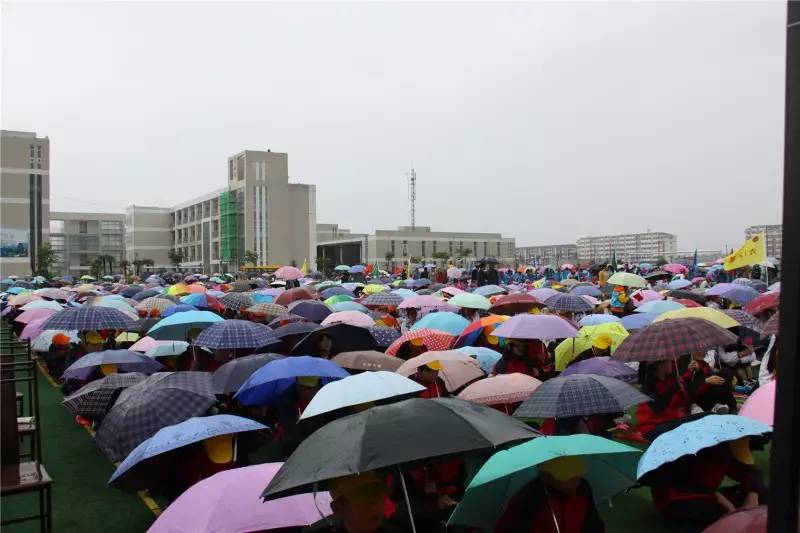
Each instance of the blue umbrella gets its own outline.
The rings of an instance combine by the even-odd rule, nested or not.
[[[8,288],[5,292],[16,295],[27,291],[29,290],[23,287],[15,286],[17,287],[12,287]]]
[[[508,292],[500,286],[491,284],[493,285],[487,285],[476,288],[473,292],[480,295],[487,297],[492,295],[503,294]]]
[[[425,287],[431,284],[430,280],[426,278],[419,278],[421,279],[412,280],[412,283],[411,283],[413,287]]]
[[[186,340],[188,336],[189,331],[193,329],[204,329],[215,323],[224,322],[223,318],[209,311],[186,311],[188,312],[177,313],[161,320],[157,323],[148,331],[148,335],[154,339],[159,340]]]
[[[147,488],[155,477],[163,470],[163,466],[153,459],[173,450],[217,436],[268,429],[267,426],[246,418],[225,414],[202,417],[194,417],[180,423],[164,427],[136,447],[117,468],[109,480],[109,484],[136,490]]]
[[[195,293],[183,296],[180,299],[181,302],[187,305],[191,305],[197,308],[205,309],[209,309],[208,301],[207,297],[205,293]]]
[[[296,383],[296,377],[311,376],[320,377],[323,383],[349,376],[349,373],[331,361],[317,357],[305,356],[297,356],[270,362],[253,373],[240,388],[234,397],[238,401],[244,405],[264,405],[279,397]]]
[[[666,285],[669,290],[678,290],[686,288],[692,285],[691,281],[684,279],[679,279],[671,281]]]
[[[392,344],[395,340],[401,336],[401,333],[398,329],[390,327],[380,327],[376,326],[369,329],[376,342],[378,347],[386,348]]]
[[[354,297],[353,292],[341,286],[331,286],[321,292],[322,299],[326,299],[338,295],[345,295],[350,297]]]
[[[350,267],[347,265],[345,265],[341,264],[343,265],[338,265],[333,269],[336,271],[342,272],[349,271]]]
[[[213,324],[201,332],[194,341],[193,345],[215,349],[259,348],[280,342],[271,329],[263,324],[242,320],[225,320]]]
[[[603,314],[590,314],[583,317],[579,322],[579,326],[589,326],[602,324],[612,322],[619,322],[621,319],[613,315]]]
[[[410,328],[413,331],[426,328],[439,330],[447,332],[455,336],[459,336],[470,323],[467,319],[453,312],[441,311],[443,312],[431,312],[427,314],[419,320]]]
[[[393,372],[383,371],[373,371],[345,377],[341,380],[329,382],[320,389],[302,413],[300,419],[305,419],[345,408],[389,399],[400,400],[416,395],[425,390],[423,386],[402,375]]]
[[[275,297],[271,295],[256,293],[252,295],[254,303],[274,303]]]
[[[761,422],[737,415],[718,415],[712,414],[693,421],[683,423],[676,428],[661,434],[651,443],[639,461],[637,472],[637,480],[666,464],[688,455],[696,455],[699,451],[715,446],[720,443],[736,440],[743,437],[763,435],[772,432],[772,427]]]
[[[590,285],[578,285],[568,292],[571,294],[581,296],[591,296],[597,298],[602,297],[602,291],[597,287]]]
[[[560,375],[565,376],[576,374],[592,374],[599,375],[621,380],[627,383],[635,383],[637,379],[637,372],[622,362],[610,359],[607,355],[598,357],[593,357],[569,365]]]
[[[483,347],[464,346],[456,350],[464,353],[477,360],[481,368],[487,375],[492,373],[495,365],[502,357],[501,353],[491,349]]]
[[[354,274],[363,273],[365,270],[365,266],[361,265],[355,265],[351,267],[348,270],[349,273]]]
[[[745,305],[757,297],[760,294],[755,290],[747,285],[733,284],[734,286],[724,291],[722,297],[726,299],[731,300],[741,305]]]
[[[63,371],[62,379],[87,379],[100,365],[116,364],[118,369],[125,372],[140,372],[144,374],[151,374],[160,370],[164,369],[163,365],[152,359],[137,352],[124,350],[107,350],[86,354]]]
[[[313,322],[320,322],[332,313],[329,307],[322,302],[315,300],[300,300],[295,302],[290,303],[288,307],[291,313],[305,318]]]
[[[635,313],[653,313],[657,315],[670,311],[681,309],[685,307],[684,305],[672,300],[654,300],[646,303],[635,309]]]
[[[187,304],[180,304],[169,308],[165,310],[160,315],[165,318],[177,313],[199,310],[195,306]]]
[[[75,330],[81,331],[98,330],[136,330],[136,321],[130,318],[119,310],[110,307],[92,306],[86,306],[78,308],[68,308],[53,314],[43,323],[42,329]]]
[[[365,313],[369,312],[369,309],[363,305],[357,302],[351,301],[341,302],[332,305],[330,309],[334,312],[347,311],[359,311]]]
[[[642,328],[648,325],[659,316],[658,313],[633,313],[635,314],[628,315],[622,318],[621,323],[628,331],[631,331]]]
[[[393,290],[391,292],[400,296],[404,299],[406,299],[417,295],[415,292],[409,289],[404,288],[401,288]]]

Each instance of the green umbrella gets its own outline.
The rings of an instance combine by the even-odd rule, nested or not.
[[[641,288],[648,287],[648,282],[642,277],[632,273],[624,272],[617,272],[607,279],[607,283],[611,285],[620,285],[628,287]]]
[[[463,292],[465,293],[460,293],[450,299],[448,303],[458,307],[474,309],[488,310],[491,306],[490,300],[478,294],[469,293]]]
[[[511,497],[539,475],[537,465],[549,460],[565,456],[581,456],[587,468],[585,478],[590,485],[596,501],[606,499],[636,483],[636,471],[641,450],[601,437],[585,434],[564,436],[539,437],[524,443],[496,453],[485,463],[469,484],[463,497],[448,521],[448,525],[461,525],[478,527],[491,532]]]
[[[343,295],[335,295],[328,298],[323,302],[329,306],[339,303],[343,302],[352,301],[353,299],[351,296]]]

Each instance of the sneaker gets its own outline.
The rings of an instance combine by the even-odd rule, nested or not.
[[[702,408],[696,404],[692,404],[690,410],[690,414],[692,415],[699,414],[704,412]]]
[[[728,406],[723,404],[715,404],[711,411],[716,414],[728,414],[730,410]]]

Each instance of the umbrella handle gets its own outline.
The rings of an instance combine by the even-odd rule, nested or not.
[[[542,484],[544,491],[547,503],[551,513],[557,533],[561,533],[559,524],[553,508],[550,502],[549,498],[549,494],[546,483],[540,479],[540,481]]]
[[[405,501],[410,521],[412,533],[416,533],[416,529],[407,489],[403,474],[399,466],[397,468],[403,491]]]

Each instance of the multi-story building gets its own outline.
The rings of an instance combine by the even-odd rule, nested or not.
[[[745,233],[745,240],[749,239],[755,235],[764,234],[766,239],[766,255],[773,258],[780,259],[782,252],[782,224],[776,224],[774,225],[759,225],[746,228]]]
[[[1,130],[0,139],[0,275],[28,275],[36,269],[36,255],[40,246],[49,240],[49,168],[50,164],[49,141],[47,137],[37,137],[37,133]]]
[[[526,265],[542,266],[547,265],[559,266],[565,263],[576,263],[578,260],[577,244],[559,244],[557,245],[548,245],[521,247],[516,248],[516,256],[519,263]]]
[[[168,269],[172,267],[169,257],[169,251],[173,249],[173,211],[169,208],[131,205],[126,208],[125,217],[125,251],[127,261],[132,265],[139,265],[139,262],[147,260],[152,261],[150,269],[157,270]]]
[[[51,212],[49,228],[51,246],[56,254],[57,261],[52,270],[54,274],[76,276],[90,274],[93,262],[100,257],[105,258],[105,265],[108,274],[119,272],[119,263],[125,256],[124,240],[125,236],[124,227],[125,215],[117,213]]]
[[[675,253],[677,249],[677,235],[661,232],[647,232],[643,233],[589,237],[583,237],[577,240],[577,252],[579,261],[594,262],[601,262],[610,261],[614,256],[618,261],[637,262],[655,262],[661,260],[669,260]]]
[[[459,259],[465,264],[485,256],[495,256],[501,264],[510,265],[515,264],[515,241],[498,233],[477,233],[432,231],[430,227],[419,226],[413,227],[401,227],[396,230],[377,230],[372,234],[355,234],[331,224],[319,224],[317,236],[317,256],[327,258],[338,264],[379,264],[383,268],[394,264],[407,262],[410,256],[421,261],[433,261],[439,254],[445,254],[454,260]],[[391,261],[386,260],[387,255],[392,257]]]

